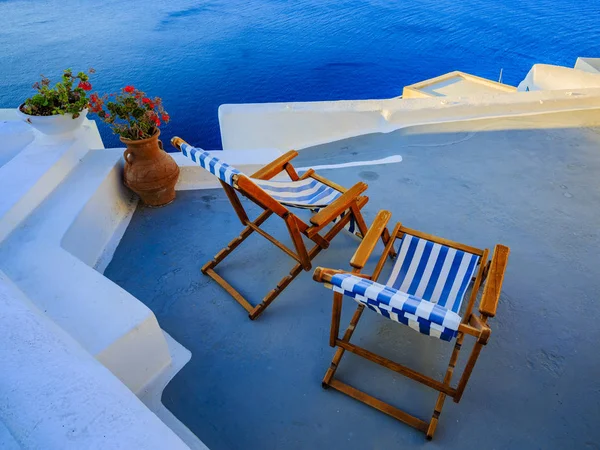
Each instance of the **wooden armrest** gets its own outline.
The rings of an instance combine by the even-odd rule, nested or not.
[[[315,173],[313,169],[309,169],[307,173],[311,171],[310,177],[342,193],[346,193],[347,189],[334,182]],[[307,176],[305,173],[303,176]]]
[[[391,212],[384,210],[378,211],[378,213],[371,226],[350,261],[350,265],[354,268],[358,269],[362,269],[365,265],[384,231],[391,217]]]
[[[313,274],[313,280],[319,282],[323,283],[327,283],[331,282],[332,277],[337,274],[347,274],[362,278],[368,279],[372,278],[369,275],[346,271],[345,270],[325,268],[321,267],[317,267]]]
[[[253,178],[264,180],[268,180],[285,170],[287,164],[294,158],[298,156],[298,152],[294,150],[291,150],[286,153],[265,166],[250,176]]]
[[[181,151],[181,145],[187,142],[182,139],[182,138],[176,136],[172,138],[170,142],[171,142],[172,146],[176,148],[177,150]]]
[[[500,296],[502,285],[510,251],[508,247],[501,245],[496,245],[494,251],[479,309],[481,314],[487,317],[494,317],[496,313],[498,303]]]
[[[469,318],[468,323],[460,323],[458,331],[476,337],[481,344],[486,345],[488,341],[491,334],[491,330],[489,326],[481,319],[475,314],[470,314]]]
[[[348,190],[326,207],[322,209],[311,218],[310,221],[314,226],[321,227],[331,222],[336,218],[340,216],[342,212],[346,211],[354,201],[356,201],[360,194],[366,190],[368,186],[362,182],[358,182],[353,187]]]

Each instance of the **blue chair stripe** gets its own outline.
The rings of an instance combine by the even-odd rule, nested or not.
[[[221,161],[220,159],[201,149],[195,148],[187,144],[181,144],[181,150],[184,155],[221,180],[232,186],[233,186],[233,176],[237,174],[241,174],[242,172]]]
[[[426,241],[415,273],[412,281],[407,291],[408,293],[415,294],[422,279],[433,247],[433,242]]]
[[[436,286],[441,273],[442,268],[446,259],[446,256],[449,248],[442,246],[438,254],[431,276],[428,281],[423,298],[428,299],[432,297],[434,290]]]
[[[255,183],[276,200],[285,205],[298,208],[309,209],[315,211],[330,204],[334,200],[341,196],[340,192],[312,178],[298,181],[278,181],[251,179]],[[213,154],[186,144],[182,144],[181,149],[183,154],[221,180],[233,187],[233,176],[242,172],[222,161]],[[345,228],[354,233],[356,229],[356,225],[353,215]]]
[[[391,287],[349,274],[336,274],[332,278],[330,287],[335,291],[351,297],[368,308],[389,319],[408,325],[412,328],[424,334],[430,335],[448,341],[456,336],[461,319],[458,314],[441,306],[400,291]]]
[[[324,198],[338,192],[332,188],[327,186],[323,186],[325,187],[312,199],[310,203],[313,204],[317,203]],[[336,198],[342,195],[338,193],[335,197]],[[332,200],[329,200],[328,203],[331,203]]]
[[[406,293],[444,307],[458,313],[467,288],[479,261],[478,256],[409,235],[405,235],[400,246],[398,260],[395,265],[387,285]]]
[[[317,180],[311,179],[309,183],[304,183],[303,180],[300,182],[290,182],[268,181],[268,183],[263,180],[255,180],[256,183],[260,185],[263,189],[268,190],[273,193],[286,193],[301,192],[312,189],[321,184]]]
[[[457,294],[457,298],[462,299],[464,296],[468,285],[472,277],[463,277],[462,281]],[[476,255],[471,254],[469,264],[467,269],[467,273],[472,274],[475,272],[476,265],[479,259]],[[451,309],[453,311],[457,313],[460,307],[460,302],[455,302]]]
[[[315,203],[315,197],[318,197],[320,193],[327,189],[324,185],[317,187],[316,191],[307,193],[308,191],[307,189],[299,191],[292,191],[295,195],[293,197],[289,196],[278,195],[278,193],[267,191],[274,198],[281,201],[292,200],[296,203],[305,203],[310,205]]]
[[[254,182],[272,197],[283,204],[289,206],[307,209],[317,209],[326,206],[342,194],[340,192],[314,179],[309,179],[297,181],[285,181],[257,180],[253,179]]]
[[[442,306],[446,306],[450,292],[456,280],[457,274],[463,258],[465,252],[457,251],[454,257],[451,265],[450,270],[446,279],[440,296],[437,302],[439,304]]]
[[[405,279],[409,269],[410,265],[415,253],[418,242],[418,240],[412,236],[406,235],[403,240],[403,246],[407,245],[408,247],[406,255],[401,266],[398,275],[392,286],[398,290],[403,283]]]

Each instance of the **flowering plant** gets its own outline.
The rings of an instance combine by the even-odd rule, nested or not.
[[[157,132],[161,123],[168,123],[170,119],[162,104],[162,100],[158,97],[151,99],[143,92],[131,86],[126,86],[118,93],[107,95],[101,97],[96,94],[90,96],[91,110],[112,127],[114,133],[125,139],[134,140],[139,140],[151,137]]]
[[[73,119],[77,118],[83,110],[88,107],[87,91],[91,91],[92,87],[89,81],[89,75],[83,72],[73,75],[72,70],[68,69],[63,72],[61,81],[56,83],[52,89],[50,86],[50,80],[42,75],[41,82],[36,82],[33,86],[38,92],[31,97],[26,99],[24,103],[20,108],[23,113],[35,116],[40,116],[63,115],[69,113],[73,114]],[[90,74],[95,73],[94,69],[89,69]]]

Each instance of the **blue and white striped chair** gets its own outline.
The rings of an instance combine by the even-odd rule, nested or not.
[[[344,228],[360,236],[367,232],[367,228],[360,211],[369,199],[361,194],[368,188],[365,183],[359,182],[348,190],[316,174],[312,169],[299,176],[290,162],[299,153],[290,151],[250,176],[245,174],[221,160],[214,154],[192,146],[176,136],[171,141],[183,154],[218,178],[241,222],[245,227],[239,236],[234,239],[209,262],[202,267],[202,272],[211,277],[247,310],[251,319],[258,317],[271,302],[304,270],[311,270],[311,260],[322,250],[328,247],[331,240]],[[253,232],[257,232],[298,262],[287,275],[255,306],[251,304],[213,269]],[[294,249],[289,248],[259,227],[273,214],[283,219],[288,229]],[[263,208],[264,212],[253,221],[249,219],[237,194],[238,192]],[[315,212],[308,224],[292,212],[290,208],[308,209]],[[290,181],[271,180],[277,175],[286,171]],[[306,247],[302,235],[315,242],[311,250]],[[387,233],[383,239],[390,239]]]
[[[392,214],[386,211],[381,211],[351,260],[352,272],[320,268],[315,269],[314,279],[334,291],[334,302],[331,326],[330,345],[338,348],[323,381],[324,388],[330,386],[426,433],[428,440],[433,437],[446,396],[451,396],[456,403],[460,400],[482,346],[486,344],[490,334],[487,319],[495,315],[509,252],[506,246],[496,245],[492,259],[488,261],[489,249],[483,250],[423,233],[397,224],[371,276],[360,274],[381,235],[387,232],[387,224]],[[365,307],[393,321],[404,324],[423,334],[446,341],[457,340],[443,381],[439,381],[350,343],[350,339]],[[343,354],[347,350],[424,384],[440,392],[430,421],[426,422],[377,399],[333,378]],[[449,385],[465,334],[472,335],[477,339],[462,376],[456,387]],[[338,337],[343,296],[351,297],[358,303],[358,307],[343,338]],[[395,239],[401,239],[396,262],[385,285],[377,282],[387,257],[393,252]],[[479,306],[479,316],[473,313],[478,291],[484,283],[485,287]],[[461,306],[470,286],[471,292],[466,307]]]

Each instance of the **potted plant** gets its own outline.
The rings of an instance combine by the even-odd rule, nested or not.
[[[18,113],[25,121],[44,134],[49,135],[58,135],[74,131],[80,127],[84,121],[87,114],[89,102],[86,93],[91,90],[92,86],[89,81],[89,75],[83,72],[74,75],[71,69],[66,69],[63,74],[61,81],[56,83],[54,87],[50,87],[50,80],[42,75],[41,81],[35,83],[33,87],[38,92],[31,97],[26,99],[24,103],[19,106]],[[90,69],[89,74],[94,73],[94,69]]]
[[[143,92],[131,86],[126,86],[120,92],[100,97],[96,94],[90,95],[90,110],[98,115],[102,121],[110,125],[113,131],[127,147],[124,153],[125,164],[124,171],[124,184],[137,193],[145,204],[149,206],[163,206],[173,201],[175,197],[175,187],[179,174],[179,167],[170,155],[164,151],[162,143],[159,139],[160,132],[159,128],[162,123],[169,123],[170,117],[164,109],[160,98],[156,97],[151,99]]]

